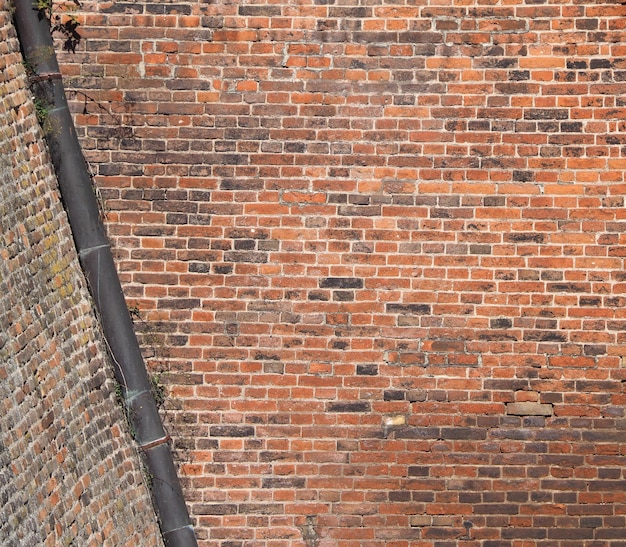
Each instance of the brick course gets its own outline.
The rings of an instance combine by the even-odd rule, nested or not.
[[[448,1],[444,2],[264,1],[253,2],[89,3],[80,17],[85,39],[76,54],[62,57],[81,138],[95,173],[127,293],[141,316],[138,326],[152,367],[162,371],[169,396],[167,410],[192,512],[202,545],[338,545],[551,545],[618,544],[626,535],[624,511],[624,253],[626,7],[617,2]]]
[[[35,112],[7,1],[0,1],[0,397],[0,544],[7,547],[79,545],[83,546],[162,545],[150,496],[143,482],[140,461],[116,398],[112,375],[75,249]]]

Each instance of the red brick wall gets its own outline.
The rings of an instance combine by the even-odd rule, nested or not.
[[[626,214],[624,207],[626,152],[626,7],[615,1],[372,1],[331,0],[216,2],[101,2],[83,18],[85,39],[76,55],[63,57],[69,86],[75,90],[76,119],[102,195],[127,294],[138,309],[146,354],[168,388],[167,411],[191,509],[203,546],[456,545],[608,545],[626,537],[624,382]]]

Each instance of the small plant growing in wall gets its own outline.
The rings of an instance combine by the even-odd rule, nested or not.
[[[149,324],[145,321],[138,306],[134,305],[128,305],[129,313],[139,332],[137,333],[144,350],[149,348],[153,357],[157,357],[163,354],[166,350],[162,336],[155,332],[151,332]],[[149,374],[152,395],[158,408],[162,410],[167,396],[166,388],[162,382],[162,372],[158,371]]]
[[[79,23],[74,13],[77,9],[81,7],[79,0],[70,0],[60,3],[56,3],[51,0],[37,0],[35,6],[39,13],[40,17],[48,19],[52,35],[60,35],[63,40],[63,49],[67,51],[74,52],[81,39],[81,35],[78,31]]]
[[[115,381],[115,398],[117,403],[121,408],[124,414],[125,419],[128,426],[128,430],[132,438],[136,441],[136,433],[133,427],[133,421],[130,415],[131,410],[129,408],[124,398],[124,391],[121,384]]]
[[[35,109],[35,113],[38,121],[44,132],[49,132],[52,128],[52,124],[49,117],[49,106],[40,98],[35,96],[33,100]]]
[[[164,386],[161,382],[161,377],[160,373],[155,373],[150,375],[151,387],[152,394],[158,408],[162,408],[166,398],[166,391]]]

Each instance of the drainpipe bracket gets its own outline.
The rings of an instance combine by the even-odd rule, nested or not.
[[[62,74],[59,72],[45,72],[47,73],[42,73],[31,75],[29,79],[31,83],[35,83],[43,81],[58,80],[62,80]]]
[[[139,448],[144,452],[162,444],[167,444],[171,441],[171,437],[170,435],[166,435],[165,437],[155,440],[151,442],[140,445]]]

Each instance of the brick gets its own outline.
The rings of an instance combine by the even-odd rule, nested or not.
[[[368,412],[370,409],[370,403],[366,401],[355,401],[353,402],[332,402],[327,405],[327,411],[330,412],[355,412],[353,413]]]
[[[372,364],[366,364],[364,365],[357,365],[356,371],[357,375],[368,376],[377,376],[379,373],[378,365]]]
[[[394,313],[403,314],[418,315],[429,314],[431,313],[431,309],[430,305],[424,304],[393,304],[389,303],[391,304],[386,304],[386,309],[387,313]]]
[[[543,404],[528,402],[523,402],[519,403],[508,403],[506,406],[506,413],[512,415],[535,416],[551,416],[553,413],[553,408],[551,404]]]
[[[354,289],[358,289],[363,288],[364,284],[364,280],[360,278],[334,278],[330,277],[320,279],[319,284],[320,288],[333,288]]]
[[[237,514],[237,504],[203,504],[194,506],[194,511],[201,515],[222,515]]]
[[[432,516],[428,515],[415,515],[410,517],[410,525],[416,527],[429,526],[432,524]]]
[[[286,488],[290,489],[295,488],[303,488],[305,483],[304,478],[294,477],[267,477],[262,479],[262,488]]]
[[[230,426],[211,426],[209,430],[211,436],[224,437],[248,437],[254,435],[255,431],[253,426],[239,426],[234,425]]]

